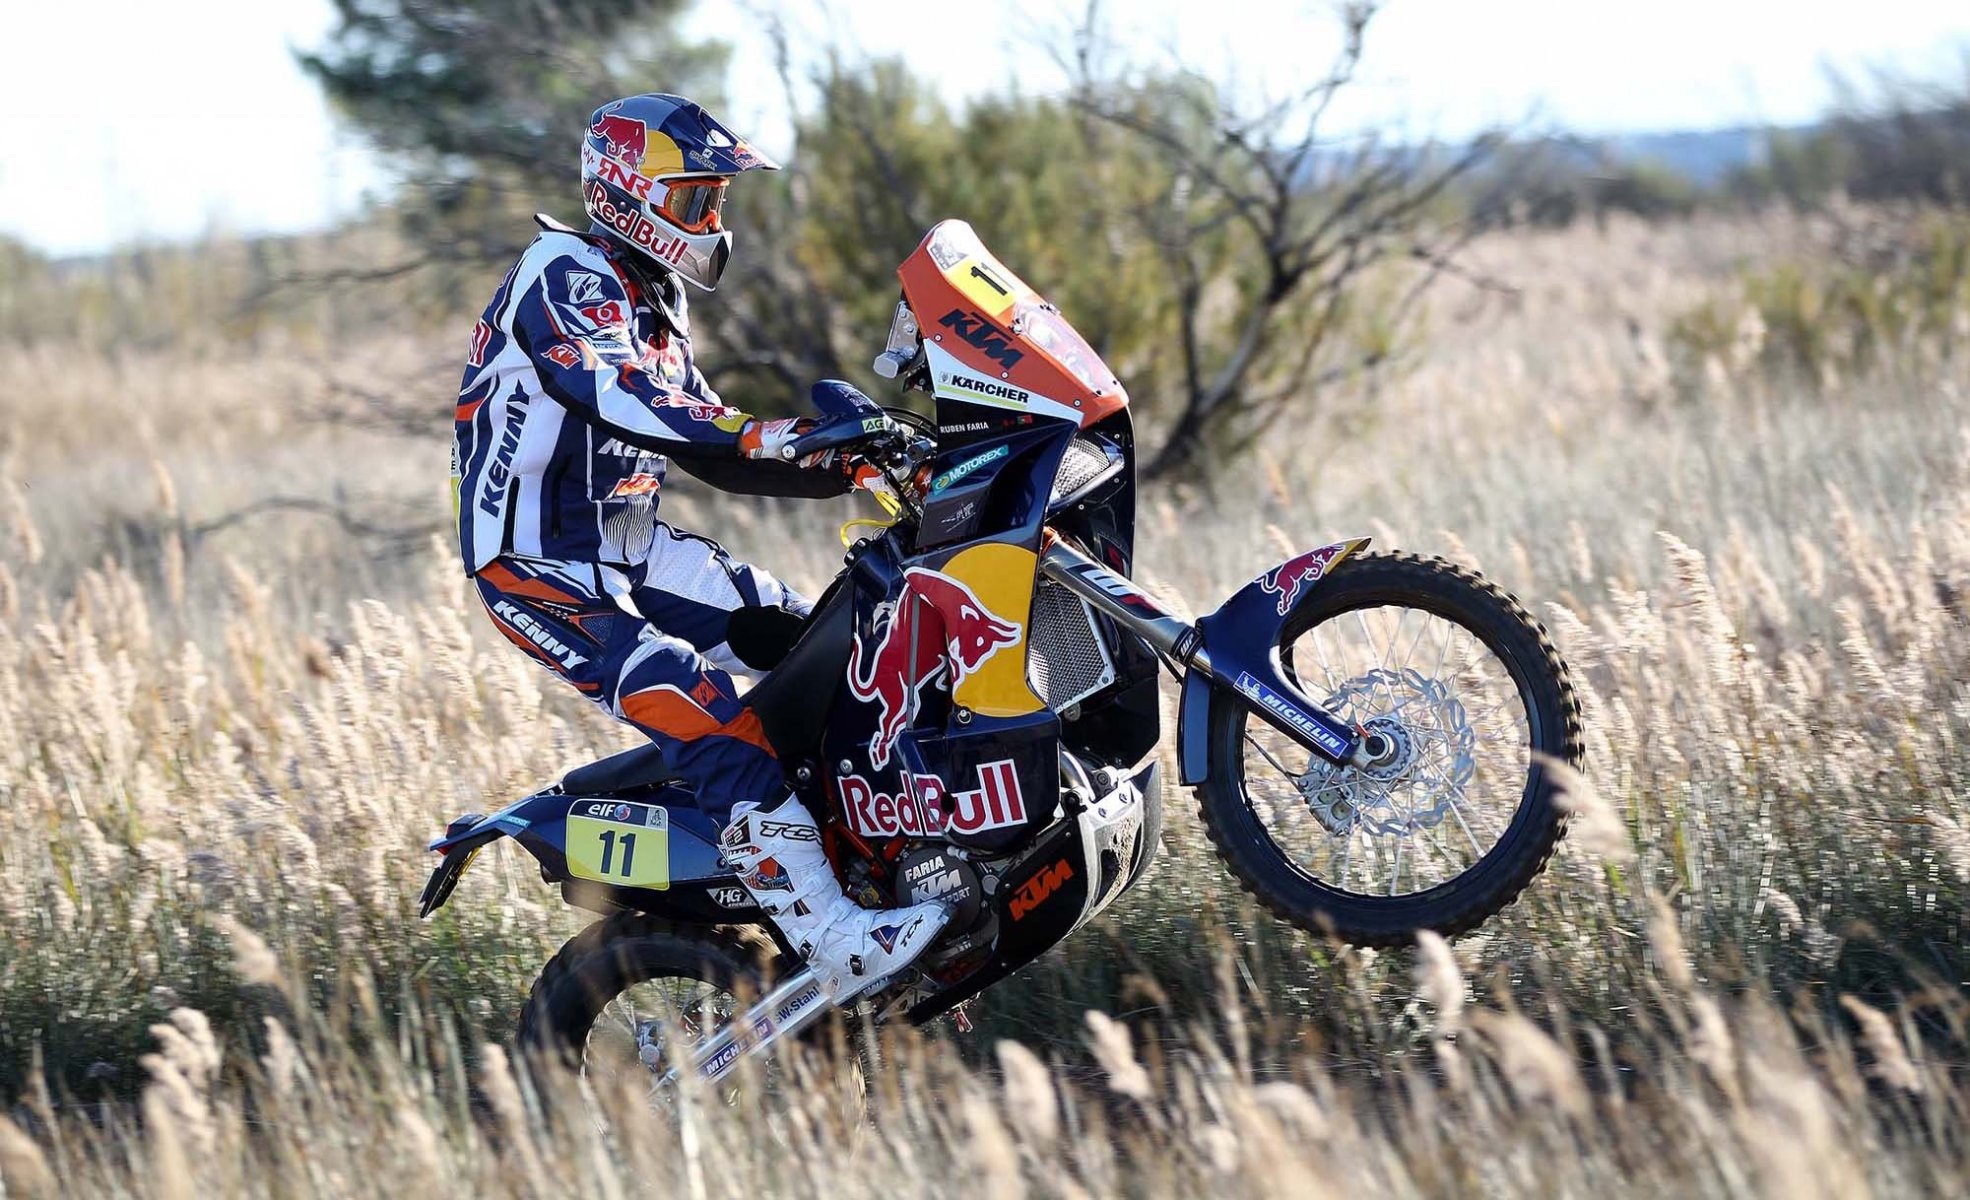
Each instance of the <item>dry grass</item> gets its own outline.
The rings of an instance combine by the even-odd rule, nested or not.
[[[212,518],[273,495],[336,499],[407,530],[443,511],[443,441],[357,432],[317,420],[354,362],[443,408],[452,368],[409,339],[349,340],[330,361],[285,344],[111,358],[43,342],[0,353],[0,1095],[21,1097],[0,1131],[7,1194],[731,1193],[827,1195],[879,1187],[938,1194],[1839,1194],[1963,1189],[1965,897],[1970,891],[1965,595],[1970,593],[1970,365],[1950,358],[1809,395],[1725,369],[1693,392],[1662,349],[1673,316],[1728,285],[1737,261],[1812,253],[1822,231],[1776,220],[1524,237],[1479,248],[1527,290],[1515,307],[1443,298],[1428,359],[1374,397],[1340,401],[1217,496],[1151,496],[1143,520],[1145,574],[1201,609],[1291,548],[1355,532],[1479,562],[1547,618],[1586,691],[1590,765],[1571,793],[1579,833],[1521,905],[1459,944],[1379,956],[1310,943],[1243,904],[1177,803],[1163,870],[1092,931],[988,997],[975,1042],[901,1038],[863,1124],[828,1104],[688,1102],[674,1119],[627,1116],[607,1138],[515,1075],[497,1050],[533,970],[579,922],[513,850],[486,857],[439,921],[413,921],[424,838],[456,812],[492,806],[625,736],[484,630],[445,547],[412,535],[389,553],[317,516],[280,511],[216,529]],[[672,507],[810,589],[839,562],[817,512],[680,494]]]

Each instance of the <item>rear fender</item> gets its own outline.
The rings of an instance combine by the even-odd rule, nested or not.
[[[539,810],[545,795],[536,795],[522,800],[491,816],[475,813],[464,814],[450,822],[442,835],[430,842],[429,849],[441,855],[441,861],[427,882],[420,896],[420,919],[428,918],[448,901],[459,880],[484,846],[502,837],[517,836],[530,826],[529,814]]]
[[[429,847],[444,856],[420,897],[420,915],[427,917],[446,902],[464,871],[481,848],[501,837],[512,837],[537,860],[544,882],[563,884],[564,896],[572,903],[600,912],[629,909],[711,921],[755,919],[759,912],[720,856],[716,824],[696,807],[686,788],[663,788],[642,802],[575,796],[552,789],[526,798],[487,818],[472,813],[455,821]]]
[[[1210,669],[1193,666],[1185,675],[1179,705],[1179,782],[1186,787],[1201,784],[1209,774],[1208,717],[1212,694],[1220,689],[1235,694],[1239,701],[1276,724],[1283,721],[1316,751],[1335,761],[1345,761],[1353,752],[1360,735],[1328,714],[1281,670],[1277,649],[1280,627],[1337,565],[1370,544],[1366,537],[1331,544],[1289,559],[1264,572],[1195,625]]]

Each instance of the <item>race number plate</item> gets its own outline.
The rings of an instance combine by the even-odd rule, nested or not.
[[[565,856],[570,876],[628,887],[667,889],[669,884],[668,812],[664,807],[608,801],[577,802],[566,819]]]

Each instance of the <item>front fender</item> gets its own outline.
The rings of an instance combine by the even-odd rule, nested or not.
[[[1331,544],[1289,559],[1262,573],[1195,625],[1203,653],[1186,673],[1179,703],[1179,780],[1185,787],[1201,784],[1209,773],[1208,736],[1209,710],[1213,692],[1225,689],[1258,715],[1323,755],[1339,763],[1352,755],[1360,734],[1326,712],[1281,671],[1277,650],[1279,630],[1291,613],[1338,564],[1367,546],[1371,539],[1363,537]]]

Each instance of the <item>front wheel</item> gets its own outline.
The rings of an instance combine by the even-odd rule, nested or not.
[[[1304,693],[1368,734],[1378,757],[1366,767],[1330,765],[1256,718],[1234,697],[1220,691],[1210,704],[1210,771],[1198,794],[1207,833],[1239,881],[1274,913],[1303,929],[1370,946],[1404,943],[1425,928],[1449,936],[1472,929],[1511,902],[1545,865],[1565,826],[1542,757],[1577,764],[1582,754],[1579,707],[1565,666],[1543,628],[1508,594],[1476,574],[1438,559],[1371,554],[1345,560],[1285,619],[1277,640],[1282,665]]]

